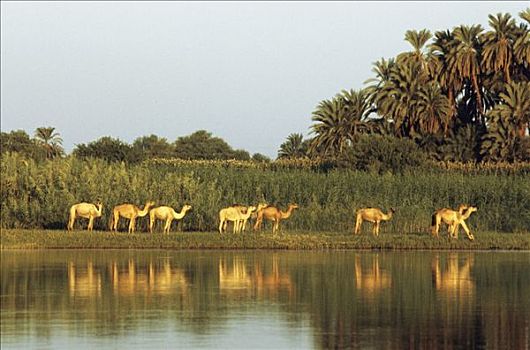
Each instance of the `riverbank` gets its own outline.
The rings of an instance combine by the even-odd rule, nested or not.
[[[426,234],[382,234],[378,237],[367,234],[356,236],[350,234],[325,232],[321,233],[287,232],[273,236],[270,232],[260,233],[247,233],[238,235],[228,234],[221,235],[213,232],[188,232],[170,233],[169,235],[140,233],[130,235],[126,233],[112,233],[104,231],[95,231],[90,233],[86,231],[76,231],[72,232],[47,230],[2,229],[0,237],[0,249],[172,249],[176,250],[195,249],[279,249],[302,250],[345,249],[360,249],[403,250],[416,249],[421,250],[530,250],[530,234],[524,233],[511,233],[477,232],[475,241],[470,241],[461,235],[458,240],[450,239],[444,235],[437,240]]]

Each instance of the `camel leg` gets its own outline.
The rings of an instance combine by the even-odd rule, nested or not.
[[[169,232],[172,220],[171,218],[168,218],[166,221],[164,228],[164,233],[169,234]]]
[[[373,221],[375,222],[373,222],[372,233],[374,237],[377,235],[377,222]]]
[[[376,236],[379,236],[380,226],[380,221],[377,221],[376,224]]]
[[[439,215],[435,215],[435,224],[433,228],[433,236],[436,236],[434,237],[439,238],[439,229],[441,222],[441,217]]]
[[[87,226],[88,231],[92,231],[93,229],[93,222],[94,218],[95,217],[91,216],[89,218],[88,228]]]
[[[361,224],[362,226],[362,216],[359,214],[358,214],[356,219],[356,223],[355,227],[354,234],[360,234]]]
[[[453,223],[449,226],[450,236],[453,238],[458,238],[458,234],[459,228],[460,223],[456,222],[454,223]]]
[[[119,213],[115,212],[113,212],[111,224],[111,231],[113,230],[117,232],[117,228],[119,219]]]
[[[254,229],[255,231],[259,230],[261,226],[262,219],[259,215],[257,219],[256,220],[256,224],[255,222]]]
[[[223,229],[226,230],[226,226],[225,224],[224,226],[225,222],[221,217],[220,220],[219,229],[218,227],[219,231],[220,235],[221,234],[223,233]]]
[[[467,235],[470,240],[474,240],[474,236],[471,234],[469,228],[468,228],[466,223],[462,220],[461,223],[462,226]]]
[[[154,220],[154,215],[150,215],[149,228],[150,233],[152,234],[153,233],[153,229],[155,218]]]
[[[67,227],[68,231],[73,230],[73,228],[75,220],[75,216],[70,215]]]
[[[133,216],[130,220],[129,225],[128,233],[134,233],[135,223],[135,219]]]

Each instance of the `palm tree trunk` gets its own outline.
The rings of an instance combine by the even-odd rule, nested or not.
[[[481,122],[483,126],[485,123],[482,106],[481,95],[480,90],[478,84],[478,80],[476,74],[472,74],[472,81],[473,85],[476,95],[477,108],[480,118],[481,116]]]

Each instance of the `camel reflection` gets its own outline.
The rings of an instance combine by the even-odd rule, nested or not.
[[[253,269],[249,268],[241,258],[236,256],[232,259],[221,258],[219,261],[219,285],[222,293],[239,293],[243,292],[248,293],[256,292],[258,296],[269,295],[276,295],[281,291],[285,290],[292,296],[294,286],[288,273],[280,271],[280,263],[277,255],[273,255],[269,265],[268,263],[258,262],[253,263]]]
[[[153,261],[143,265],[137,264],[133,259],[129,259],[126,265],[118,263],[116,260],[112,260],[107,266],[108,270],[107,278],[110,279],[110,284],[114,293],[121,296],[128,296],[140,293],[147,295],[151,294],[166,295],[178,292],[185,295],[190,287],[183,270],[171,266],[169,260],[164,260],[158,263],[153,263]],[[71,261],[68,265],[68,279],[70,294],[72,296],[97,296],[101,295],[101,288],[103,276],[102,270],[93,267],[93,263],[89,260],[86,265],[76,264]]]
[[[369,297],[384,289],[391,287],[392,281],[391,275],[379,267],[379,254],[372,255],[371,267],[368,269],[362,269],[361,259],[360,255],[355,255],[355,274],[356,288],[360,290]]]
[[[466,297],[474,293],[475,285],[470,275],[470,271],[474,261],[472,255],[466,257],[462,266],[459,265],[458,254],[452,253],[447,256],[447,267],[442,272],[439,255],[437,255],[433,258],[432,265],[432,269],[433,283],[437,291],[439,291],[452,297],[458,297],[456,298]]]
[[[272,257],[272,269],[270,273],[265,273],[263,268],[260,263],[255,265],[255,284],[259,294],[270,294],[275,296],[282,290],[287,291],[288,295],[292,297],[294,290],[294,285],[289,274],[285,272],[281,274],[280,267],[279,258],[275,253]]]
[[[252,282],[246,267],[245,262],[238,257],[235,257],[232,261],[231,267],[227,260],[228,259],[221,258],[219,261],[219,285],[221,290],[248,289],[252,286]]]
[[[92,261],[89,259],[85,266],[81,265],[77,266],[72,262],[68,262],[68,277],[69,293],[73,298],[74,296],[85,297],[100,296],[101,292],[102,280],[100,271],[94,268]]]

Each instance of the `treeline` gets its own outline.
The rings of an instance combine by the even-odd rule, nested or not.
[[[93,202],[102,200],[104,216],[96,221],[95,229],[107,229],[113,205],[132,203],[142,206],[147,200],[153,200],[158,205],[170,205],[178,210],[185,204],[192,204],[193,210],[178,224],[181,231],[215,231],[218,224],[218,210],[234,203],[251,204],[262,202],[278,205],[283,209],[292,201],[300,206],[291,218],[282,223],[283,228],[291,230],[347,232],[353,230],[355,210],[361,207],[374,206],[385,208],[396,207],[398,211],[392,221],[382,226],[381,232],[428,233],[432,211],[438,208],[467,203],[478,206],[479,211],[467,220],[473,231],[490,231],[527,232],[530,227],[530,186],[527,169],[499,171],[495,170],[472,175],[463,168],[459,171],[435,169],[414,170],[401,174],[377,174],[359,171],[330,169],[324,172],[298,166],[272,164],[268,166],[253,162],[185,161],[152,160],[136,164],[110,163],[99,159],[83,160],[75,157],[59,158],[40,163],[16,153],[7,153],[2,156],[1,171],[1,224],[3,228],[65,228],[69,206],[82,201]],[[139,219],[139,230],[146,230],[146,220]]]
[[[410,140],[431,159],[464,162],[530,161],[530,42],[530,8],[519,14],[522,21],[518,22],[509,14],[489,15],[490,30],[486,30],[479,25],[461,25],[449,30],[436,31],[433,35],[428,29],[406,31],[405,40],[413,46],[411,51],[399,53],[394,58],[382,59],[374,63],[373,72],[375,76],[366,82],[366,89],[343,91],[334,97],[320,102],[312,114],[314,138],[303,140],[301,134],[291,134],[281,146],[279,156],[284,157],[306,156],[348,160],[351,154],[356,154],[357,143],[363,142],[361,135],[384,135],[391,138]]]
[[[246,150],[235,150],[225,141],[221,138],[213,136],[210,132],[199,130],[189,135],[180,137],[171,143],[166,139],[155,135],[143,136],[136,138],[131,145],[119,139],[106,136],[100,138],[87,144],[78,144],[73,150],[72,155],[81,158],[99,158],[111,162],[117,162],[138,163],[151,158],[205,159],[231,159],[242,160],[271,161],[268,157],[258,153],[251,156]],[[39,161],[65,156],[60,135],[53,127],[40,127],[35,130],[35,134],[32,139],[23,129],[9,132],[2,132],[0,136],[0,144],[2,153],[11,152],[17,152]]]

